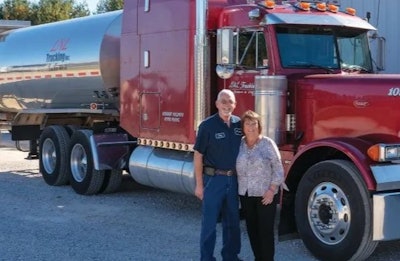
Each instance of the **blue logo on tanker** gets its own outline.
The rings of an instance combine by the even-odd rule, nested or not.
[[[64,39],[58,39],[53,45],[49,52],[49,53],[46,54],[46,62],[62,62],[69,61],[71,57],[64,52],[68,49],[68,44],[70,39],[66,38],[62,38]]]
[[[56,52],[58,53],[52,54],[47,54],[46,62],[61,62],[68,61],[70,60],[70,56],[64,53]]]

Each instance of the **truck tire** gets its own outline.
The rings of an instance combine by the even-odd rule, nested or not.
[[[317,164],[311,167],[302,178],[298,187],[295,202],[295,218],[300,236],[308,249],[318,258],[322,260],[364,260],[374,251],[378,243],[372,240],[372,200],[358,170],[353,163],[343,160],[328,160]]]
[[[79,194],[86,195],[90,195],[95,194],[99,192],[102,186],[104,180],[105,170],[94,170],[93,155],[91,150],[90,141],[90,137],[92,133],[90,130],[78,130],[73,133],[71,139],[69,152],[70,172],[70,183],[75,192]]]
[[[116,192],[119,188],[122,182],[122,170],[106,170],[105,173],[105,177],[101,188],[99,192],[101,193],[108,194]]]
[[[56,125],[54,126],[49,126],[44,129],[40,137],[39,144],[39,169],[42,176],[46,183],[50,185],[55,186],[66,185],[68,182],[68,170],[69,166],[68,161],[68,149],[70,138],[68,134],[62,126]]]

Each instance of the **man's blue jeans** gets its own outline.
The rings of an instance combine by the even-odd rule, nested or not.
[[[201,261],[211,261],[216,260],[214,256],[214,251],[216,240],[216,227],[219,216],[221,215],[222,220],[223,240],[223,246],[221,252],[222,257],[224,261],[234,261],[238,260],[237,254],[238,255],[241,247],[240,234],[240,227],[238,189],[237,176],[228,176],[218,175],[210,176],[204,175],[204,190],[202,206],[202,224],[200,241],[201,249]]]

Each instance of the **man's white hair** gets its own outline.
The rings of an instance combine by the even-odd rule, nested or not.
[[[229,96],[235,103],[236,101],[235,95],[231,90],[227,89],[224,89],[222,90],[218,93],[217,100],[220,100],[222,95],[225,94]]]

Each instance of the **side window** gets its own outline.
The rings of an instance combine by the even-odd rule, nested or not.
[[[234,47],[234,60],[237,65],[242,66],[248,68],[264,68],[268,66],[268,59],[267,55],[266,44],[263,32],[257,31],[246,31],[244,32],[236,32],[234,35],[234,39],[233,43]]]

